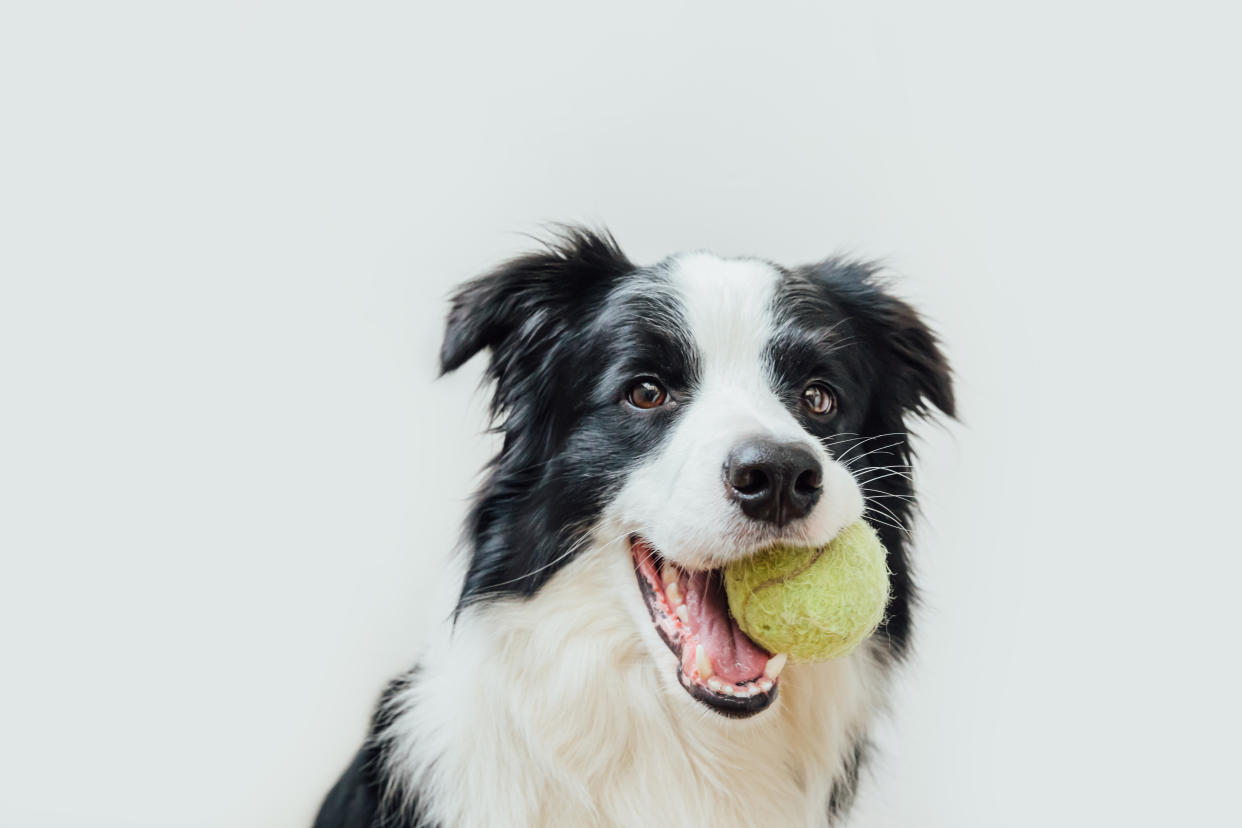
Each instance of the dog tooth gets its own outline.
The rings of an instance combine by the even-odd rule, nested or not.
[[[752,682],[747,685],[747,694],[752,697],[758,695],[762,692],[758,686]]]
[[[666,562],[661,564],[661,576],[662,580],[665,585],[676,583],[678,576],[677,570],[671,565]]]
[[[675,612],[677,618],[684,624],[689,624],[689,615],[687,606],[684,604],[680,604],[677,608]]]
[[[722,682],[717,678],[713,677],[707,681],[708,687],[716,692],[720,692],[723,686]]]
[[[726,695],[734,695],[737,689],[734,685],[727,683],[722,684],[721,692]]]
[[[768,660],[763,672],[766,677],[770,679],[776,679],[786,664],[788,656],[784,653],[778,653]]]
[[[710,679],[713,675],[713,670],[710,659],[705,650],[704,646],[700,644],[696,648],[696,665],[700,678],[705,680]]]
[[[669,601],[674,606],[678,606],[682,604],[682,597],[676,581],[666,584],[665,590],[665,594]]]
[[[763,679],[758,682],[758,686],[761,691],[766,693],[770,691],[773,686],[773,682],[767,679]]]

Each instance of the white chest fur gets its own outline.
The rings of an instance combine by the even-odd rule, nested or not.
[[[689,697],[676,681],[675,659],[657,638],[644,614],[628,558],[607,547],[586,550],[528,601],[508,599],[465,611],[454,626],[444,623],[420,661],[417,681],[395,700],[399,710],[387,735],[391,741],[389,774],[414,793],[428,818],[445,825],[474,826],[520,825],[825,825],[829,793],[878,699],[880,674],[868,645],[833,663],[788,666],[774,707],[748,720],[727,720]]]

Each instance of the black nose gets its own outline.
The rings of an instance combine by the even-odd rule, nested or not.
[[[724,472],[727,491],[748,517],[780,525],[807,515],[818,500],[822,490],[822,468],[817,458],[808,448],[796,443],[784,443],[763,439],[754,439],[738,445],[728,457]]]

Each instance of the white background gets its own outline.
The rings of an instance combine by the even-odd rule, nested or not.
[[[452,286],[516,251],[548,220],[606,223],[637,262],[693,247],[801,263],[841,250],[882,258],[940,329],[957,369],[962,425],[922,428],[924,520],[916,550],[926,595],[916,661],[905,670],[852,826],[1237,825],[1238,751],[1238,417],[1239,23],[1227,4],[1118,2],[622,3],[7,3],[0,15],[0,512],[0,826],[302,826],[358,744],[381,684],[410,663],[425,629],[424,601],[488,453],[475,363],[456,377],[433,379],[445,297]]]

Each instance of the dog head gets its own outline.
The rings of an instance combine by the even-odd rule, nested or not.
[[[949,371],[933,335],[911,306],[889,294],[870,264],[834,259],[790,270],[757,259],[724,259],[705,253],[680,254],[647,268],[631,264],[608,235],[573,229],[542,251],[523,256],[462,287],[454,297],[441,356],[442,370],[453,371],[481,349],[491,352],[486,376],[493,382],[492,414],[504,442],[468,521],[471,554],[459,607],[495,598],[532,596],[588,546],[618,549],[638,576],[623,586],[645,605],[653,629],[677,658],[678,681],[692,696],[718,712],[742,717],[771,705],[784,659],[751,643],[728,614],[718,569],[775,542],[821,545],[863,515],[875,526],[887,548],[894,595],[879,636],[896,656],[906,648],[912,593],[903,542],[913,504],[907,419],[935,408],[951,415],[954,407]]]

